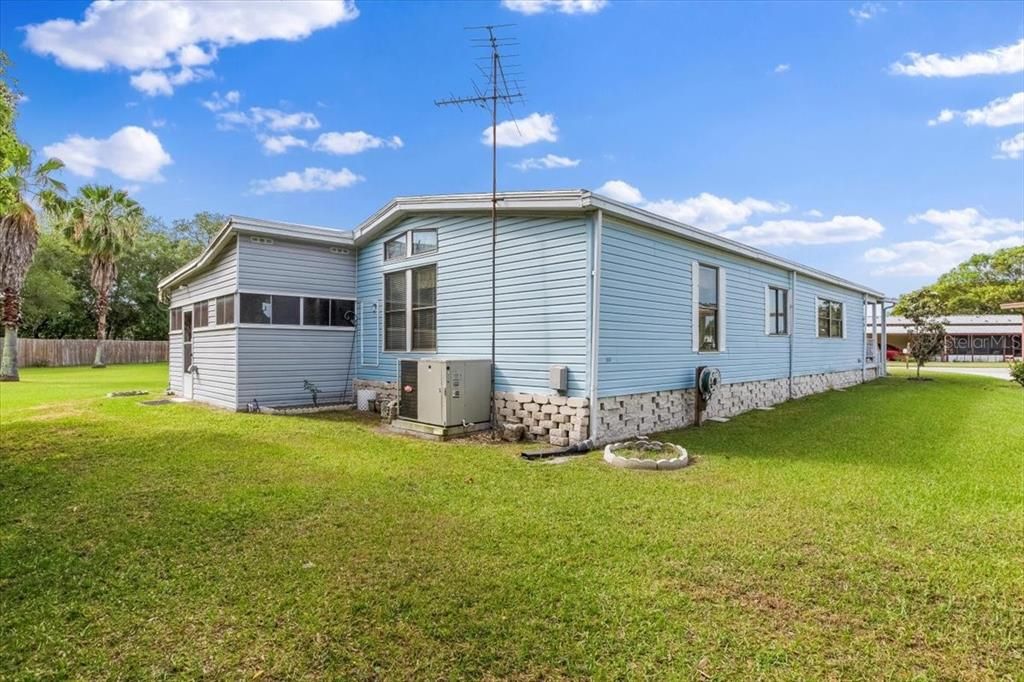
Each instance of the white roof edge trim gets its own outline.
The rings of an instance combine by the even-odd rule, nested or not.
[[[715,234],[615,200],[582,189],[526,192],[507,192],[498,194],[499,207],[508,210],[546,210],[563,211],[600,209],[611,215],[731,253],[860,293],[881,299],[885,296],[882,292],[811,267],[806,266]],[[409,213],[436,211],[473,211],[490,210],[491,193],[460,194],[396,197],[354,229],[354,238],[357,245],[365,242],[380,230]]]
[[[354,246],[353,232],[314,226],[263,220],[232,215],[199,255],[158,282],[158,291],[161,296],[166,289],[205,267],[220,253],[231,235],[238,233],[272,236],[343,246]]]

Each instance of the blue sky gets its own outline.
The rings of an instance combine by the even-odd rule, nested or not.
[[[167,3],[6,2],[0,15],[0,40],[26,98],[19,107],[18,132],[41,156],[45,149],[66,159],[70,186],[97,181],[129,188],[147,210],[168,220],[207,210],[350,229],[395,195],[489,190],[489,149],[483,142],[489,121],[482,110],[437,109],[434,98],[469,92],[475,68],[466,25],[513,22],[528,99],[512,111],[520,126],[499,126],[500,189],[585,188],[594,189],[896,294],[925,283],[971,253],[1024,242],[1024,6],[1019,3],[685,3],[587,0],[372,3],[328,2]]]

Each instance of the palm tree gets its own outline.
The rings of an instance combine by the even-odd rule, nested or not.
[[[0,320],[4,328],[4,339],[0,371],[0,381],[18,381],[17,342],[18,329],[21,319],[21,291],[38,242],[37,208],[52,216],[60,211],[64,203],[61,196],[65,191],[65,185],[50,176],[64,167],[63,162],[53,157],[32,169],[31,155],[25,147],[21,147],[22,152],[15,159],[9,159],[0,177],[3,198],[0,217],[0,296],[3,302]]]
[[[93,366],[97,368],[104,367],[103,348],[107,330],[107,314],[109,309],[111,292],[117,278],[117,259],[134,241],[141,228],[144,218],[143,208],[122,190],[116,190],[109,186],[85,185],[79,189],[79,193],[69,202],[61,220],[61,226],[66,236],[75,242],[90,256],[91,268],[90,284],[96,294],[95,307],[97,318],[97,345]]]

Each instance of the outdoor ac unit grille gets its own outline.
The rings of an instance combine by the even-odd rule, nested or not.
[[[399,417],[415,420],[418,418],[418,362],[414,360],[400,360],[399,411]]]

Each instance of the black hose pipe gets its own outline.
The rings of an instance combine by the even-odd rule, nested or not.
[[[521,452],[521,457],[528,460],[546,459],[558,456],[573,454],[580,455],[588,452],[594,447],[590,440],[585,440],[565,447],[529,452]]]

